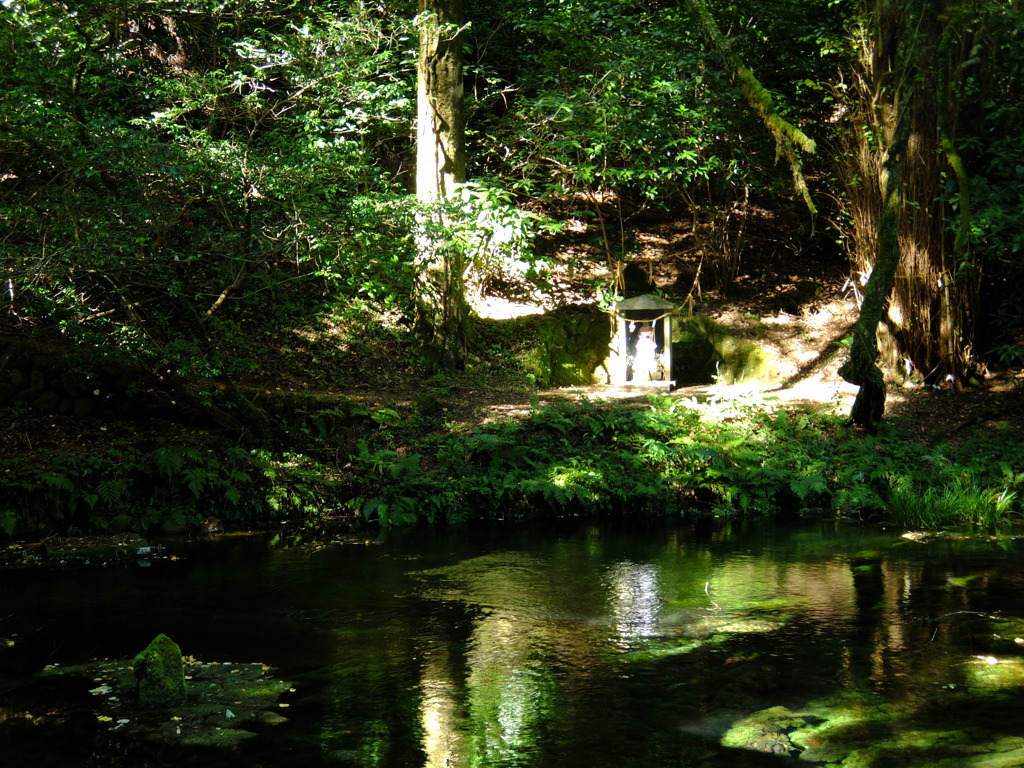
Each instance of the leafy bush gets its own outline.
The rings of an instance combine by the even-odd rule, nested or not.
[[[249,450],[238,446],[218,447],[168,446],[145,452],[129,445],[118,445],[96,454],[80,455],[51,452],[40,456],[37,461],[6,459],[0,462],[0,524],[7,535],[28,535],[46,531],[147,530],[168,522],[191,528],[212,514],[226,521],[250,523],[277,517],[319,517],[336,511],[342,494],[337,488],[346,482],[337,471],[305,457],[288,454],[274,455],[264,450]]]
[[[534,408],[528,418],[485,425],[469,430],[421,433],[413,421],[361,445],[352,461],[359,471],[356,481],[363,491],[352,507],[367,519],[387,524],[477,518],[526,518],[551,515],[658,514],[772,515],[804,511],[891,521],[899,525],[991,524],[1006,521],[1019,512],[1017,493],[1024,475],[1012,472],[1013,456],[1001,463],[992,460],[993,453],[1006,449],[1002,440],[962,447],[959,459],[902,439],[892,430],[869,436],[854,430],[843,418],[800,408],[784,408],[767,401],[715,398],[704,401],[651,397],[646,408],[585,401]]]

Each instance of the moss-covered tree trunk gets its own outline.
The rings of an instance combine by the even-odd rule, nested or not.
[[[968,247],[972,225],[971,180],[959,147],[959,136],[972,121],[962,114],[960,96],[975,90],[987,57],[983,34],[985,9],[973,0],[881,0],[868,6],[863,27],[855,31],[859,62],[850,75],[847,145],[839,171],[845,182],[850,226],[846,238],[855,270],[862,275],[873,274],[882,245],[877,241],[887,201],[879,183],[872,183],[886,173],[897,117],[897,94],[912,88],[914,108],[901,176],[901,212],[897,223],[900,257],[888,303],[886,321],[891,341],[882,350],[886,365],[912,368],[924,381],[962,380],[973,366],[972,351],[979,307],[980,270]]]
[[[465,122],[462,69],[462,0],[419,0],[419,33],[417,143],[417,197],[420,208],[417,237],[418,266],[416,331],[435,367],[461,368],[464,364],[467,347],[468,308],[464,291],[464,256],[460,248],[447,233],[446,209],[459,183],[466,181]]]
[[[705,38],[712,48],[722,56],[728,68],[727,74],[743,93],[752,111],[758,116],[775,140],[778,155],[785,158],[791,170],[795,189],[802,197],[812,215],[817,213],[804,175],[800,152],[815,153],[816,143],[794,125],[784,119],[776,107],[771,95],[733,49],[728,38],[722,35],[716,21],[707,6],[705,0],[689,0],[690,9],[699,22]]]
[[[871,273],[866,285],[848,359],[839,372],[844,379],[860,388],[851,411],[851,421],[860,426],[872,429],[882,418],[885,409],[886,389],[883,374],[877,363],[878,353],[877,334],[879,325],[884,316],[901,257],[900,229],[906,206],[903,194],[903,171],[912,132],[918,68],[921,64],[919,38],[921,20],[925,3],[918,0],[908,3],[903,12],[903,24],[887,82],[892,89],[891,103],[891,134],[877,137],[886,143],[885,155],[877,179],[881,200],[881,210],[878,217],[877,248]]]
[[[883,417],[886,395],[886,387],[882,372],[876,363],[878,355],[877,330],[884,314],[900,258],[899,240],[900,202],[900,176],[907,140],[905,135],[901,143],[891,146],[883,177],[884,203],[879,222],[878,249],[873,270],[866,286],[853,336],[850,356],[839,372],[843,379],[860,387],[851,411],[851,419],[855,424],[870,428],[876,425]],[[909,117],[901,119],[908,125],[905,131],[909,135]]]

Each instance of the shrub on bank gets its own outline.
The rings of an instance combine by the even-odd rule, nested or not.
[[[343,515],[357,524],[394,525],[565,515],[692,514],[767,516],[810,511],[891,521],[905,527],[935,527],[951,524],[992,524],[1020,517],[1018,491],[1024,476],[1011,468],[1024,465],[1024,449],[1013,434],[965,441],[960,447],[927,448],[885,429],[874,435],[859,433],[838,416],[753,398],[698,401],[652,396],[646,404],[572,403],[534,408],[528,416],[469,428],[447,423],[443,413],[381,409],[347,432],[306,439],[301,453],[216,443],[209,435],[201,445],[174,445],[145,450],[125,439],[93,454],[37,453],[33,459],[0,459],[0,529],[9,536],[49,532],[189,528],[212,514],[233,525],[253,525],[279,518],[315,519]]]

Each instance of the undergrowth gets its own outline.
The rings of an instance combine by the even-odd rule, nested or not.
[[[325,506],[344,494],[339,487],[345,483],[337,471],[304,456],[236,446],[168,446],[147,452],[125,443],[94,454],[43,453],[31,462],[23,459],[0,459],[0,531],[8,536],[33,533],[80,533],[100,531],[148,530],[160,526],[185,529],[197,526],[203,519],[214,515],[227,521],[255,523],[278,517],[322,516],[333,511]]]
[[[872,436],[855,430],[842,418],[806,408],[787,407],[756,397],[699,401],[652,396],[645,405],[585,401],[533,408],[528,416],[468,428],[446,422],[444,410],[377,408],[358,429],[310,437],[301,453],[218,445],[162,447],[146,452],[125,441],[93,455],[40,454],[34,460],[0,459],[0,529],[9,536],[48,531],[145,530],[168,523],[189,528],[210,515],[242,526],[277,518],[315,519],[343,516],[358,524],[394,525],[574,515],[712,514],[762,517],[807,512],[890,521],[902,527],[931,528],[947,525],[991,525],[1019,519],[1024,449],[1014,435],[980,433],[956,445],[931,448],[905,440],[885,427]]]
[[[429,433],[403,434],[399,423],[362,442],[352,460],[360,478],[362,493],[349,503],[363,518],[387,524],[487,518],[524,519],[541,515],[653,514],[703,514],[760,516],[811,511],[929,527],[960,523],[989,523],[1009,520],[1020,513],[1017,490],[1024,477],[1009,470],[1024,458],[1006,454],[1016,450],[1017,441],[996,439],[939,454],[885,429],[872,436],[853,429],[843,418],[807,409],[781,407],[769,401],[712,399],[702,402],[652,396],[646,408],[585,401],[533,409],[528,418],[501,422],[462,431],[456,429]],[[956,476],[992,507],[976,506],[972,514],[947,514],[936,504],[914,518],[902,517],[900,488],[942,488]]]

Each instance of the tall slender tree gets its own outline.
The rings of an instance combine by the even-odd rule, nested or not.
[[[426,348],[434,366],[441,368],[462,368],[468,345],[467,336],[468,307],[464,291],[465,256],[457,243],[447,233],[456,188],[466,177],[465,120],[462,62],[463,33],[462,0],[419,0],[419,32],[416,190],[420,211],[417,235],[417,261],[416,332]]]

